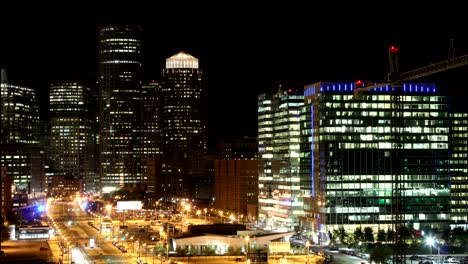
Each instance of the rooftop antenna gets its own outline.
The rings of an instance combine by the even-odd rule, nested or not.
[[[450,40],[448,55],[448,60],[453,59],[455,57],[454,54],[454,40],[452,37]]]

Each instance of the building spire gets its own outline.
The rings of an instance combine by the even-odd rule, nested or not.
[[[7,77],[6,70],[2,68],[1,71],[0,83],[7,83],[8,81]]]

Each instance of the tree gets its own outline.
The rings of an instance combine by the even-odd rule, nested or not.
[[[373,262],[377,264],[387,264],[389,263],[389,259],[392,254],[392,249],[389,247],[380,243],[377,243],[374,247],[371,253],[369,258],[369,262]]]
[[[357,226],[354,232],[354,240],[357,241],[363,241],[364,237],[364,234],[362,230],[361,226],[358,227]]]
[[[348,235],[345,230],[343,226],[340,226],[337,230],[333,230],[333,237],[338,238],[340,242],[344,244],[346,239]]]
[[[385,230],[381,229],[379,229],[377,235],[377,241],[380,242],[385,242],[386,240],[386,235]]]
[[[401,225],[398,230],[399,234],[400,238],[401,236],[402,241],[405,241],[409,239],[410,237],[411,239],[411,232],[409,228],[404,225]]]
[[[373,231],[371,227],[366,227],[364,230],[364,240],[367,242],[374,242],[374,238]]]
[[[386,240],[388,242],[392,242],[394,238],[395,234],[395,231],[389,228],[387,231],[387,235]]]
[[[463,231],[465,230],[461,227],[455,227],[451,232],[450,240],[449,240],[451,245],[456,247],[460,247],[468,242],[468,240],[467,231]]]

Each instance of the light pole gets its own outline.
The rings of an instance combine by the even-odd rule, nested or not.
[[[428,237],[426,241],[426,244],[430,245],[431,253],[432,255],[432,247],[436,245],[434,244],[437,243],[438,257],[438,263],[440,263],[440,246],[439,241],[435,239],[432,237]]]
[[[247,234],[247,236],[245,236],[246,248],[246,255],[248,261],[249,247],[249,242],[250,238]]]
[[[305,244],[306,250],[307,250],[306,261],[307,264],[309,263],[309,252],[310,242],[308,239]]]
[[[200,218],[201,210],[197,210],[196,213],[198,220],[197,218],[197,222],[200,222]]]
[[[166,241],[166,261],[169,261],[169,247],[168,238]]]
[[[138,246],[137,253],[137,259],[139,259],[140,255],[140,244],[138,240],[136,242]]]

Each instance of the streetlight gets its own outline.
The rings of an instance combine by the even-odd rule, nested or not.
[[[110,218],[111,216],[112,205],[111,204],[107,204],[106,207],[107,214]]]
[[[68,240],[67,245],[67,263],[70,263],[70,243]]]
[[[166,242],[166,260],[169,261],[169,244],[167,239]]]
[[[201,210],[197,210],[196,213],[198,219],[197,220],[197,221],[201,221],[199,220],[200,218]]]
[[[426,244],[430,245],[431,252],[432,254],[432,247],[435,246],[435,243],[439,244],[437,245],[438,255],[438,263],[440,263],[440,248],[439,241],[435,239],[432,237],[428,237],[426,241]]]
[[[246,255],[248,255],[249,251],[249,242],[250,238],[247,234],[247,236],[245,236],[246,246]]]
[[[307,250],[306,261],[307,264],[309,263],[309,252],[310,242],[308,239],[305,244],[306,250]]]
[[[185,204],[184,209],[186,213],[186,218],[189,218],[189,213],[191,208],[190,204],[186,203],[188,204]]]
[[[138,239],[136,242],[138,246],[137,253],[137,259],[139,259],[140,255],[140,244]]]

